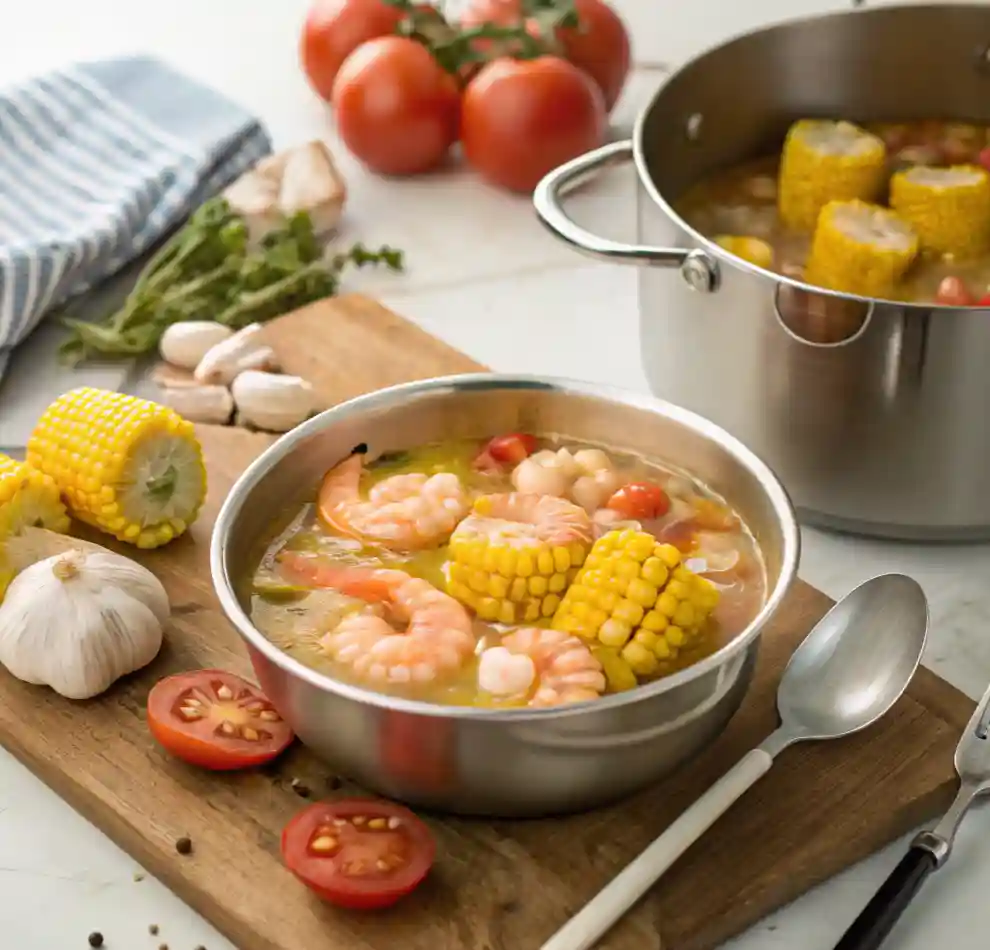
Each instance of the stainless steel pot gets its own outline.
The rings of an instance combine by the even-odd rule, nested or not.
[[[701,176],[725,165],[771,152],[793,119],[817,116],[867,120],[956,119],[990,123],[990,6],[941,4],[859,10],[791,21],[742,36],[701,55],[670,76],[640,116],[631,141],[605,146],[550,173],[533,196],[543,224],[578,251],[610,262],[640,264],[641,347],[645,370],[653,392],[712,419],[763,456],[778,472],[806,522],[863,534],[910,539],[943,540],[990,537],[990,316],[986,310],[898,304],[824,292],[747,264],[689,228],[669,204]],[[639,179],[638,247],[602,239],[574,224],[560,201],[571,186],[607,164],[632,160]]]
[[[742,444],[706,420],[653,398],[564,381],[479,374],[445,378],[386,389],[330,409],[284,436],[252,464],[233,487],[218,516],[211,547],[212,576],[221,605],[247,645],[260,684],[301,740],[340,771],[382,794],[422,806],[461,813],[511,817],[565,812],[592,807],[649,785],[713,741],[737,709],[749,683],[761,632],[778,610],[796,574],[800,537],[789,499],[773,473]],[[562,432],[573,438],[660,456],[695,473],[731,500],[756,533],[768,565],[768,602],[753,623],[714,655],[676,675],[633,691],[556,709],[503,711],[441,706],[398,699],[338,682],[305,666],[278,649],[253,626],[246,611],[245,580],[279,510],[292,498],[309,499],[324,472],[363,442],[374,455],[445,438],[486,437],[498,431]]]

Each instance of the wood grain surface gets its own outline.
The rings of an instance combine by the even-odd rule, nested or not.
[[[158,677],[183,669],[216,665],[250,675],[250,667],[237,635],[221,615],[209,579],[208,544],[212,521],[233,480],[272,439],[240,430],[204,426],[199,431],[208,458],[210,493],[205,512],[187,537],[139,558],[162,578],[175,607],[164,650],[153,664],[94,702],[74,703],[0,673],[0,742],[244,950],[538,950],[541,943],[740,756],[775,727],[774,691],[781,669],[803,636],[830,605],[828,597],[799,582],[773,626],[766,631],[754,684],[739,713],[716,744],[672,779],[618,806],[564,819],[510,823],[428,817],[439,843],[436,869],[421,890],[389,912],[356,917],[318,904],[282,867],[278,851],[280,828],[305,803],[288,786],[297,777],[319,798],[356,792],[347,780],[298,746],[269,770],[223,776],[195,770],[172,760],[156,747],[146,731],[144,701]],[[903,699],[879,725],[848,741],[795,747],[782,755],[772,771],[692,848],[643,902],[600,945],[611,950],[708,950],[936,813],[953,795],[952,751],[972,706],[970,700],[924,669]],[[355,296],[326,301],[274,322],[267,332],[286,369],[311,379],[328,404],[397,382],[482,369],[478,364],[369,300]],[[193,854],[180,857],[173,844],[182,835],[193,839]]]

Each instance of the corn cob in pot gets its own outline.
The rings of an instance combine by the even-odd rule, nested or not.
[[[858,200],[830,202],[822,211],[815,229],[806,269],[806,280],[811,284],[837,291],[857,294],[862,296],[888,298],[894,295],[897,285],[918,255],[919,241],[913,229],[890,210]]]
[[[510,493],[484,496],[475,501],[473,512],[458,525],[450,539],[447,590],[453,597],[472,609],[482,619],[506,624],[529,623],[552,617],[560,603],[562,594],[583,563],[591,545],[592,529],[590,518],[582,508],[558,497]]]
[[[143,548],[155,548],[182,534],[197,517],[206,495],[206,474],[202,454],[192,424],[167,407],[128,395],[85,387],[64,394],[45,410],[28,443],[27,462],[54,480],[71,515],[121,540]]]
[[[717,244],[730,253],[748,262],[765,269],[772,268],[774,261],[774,254],[771,246],[761,239],[749,236],[727,235],[720,235],[714,239]]]
[[[977,256],[990,250],[990,176],[985,169],[971,165],[961,165],[946,168],[918,166],[895,173],[891,179],[890,192],[890,205],[903,220],[910,224],[918,235],[922,249],[963,259]]]
[[[672,660],[686,647],[696,642],[718,601],[718,591],[710,582],[689,570],[681,563],[682,555],[673,545],[658,543],[651,534],[634,530],[610,531],[595,542],[583,566],[566,592],[552,620],[552,628],[580,636],[616,650],[636,674],[646,676],[655,673]]]
[[[868,202],[879,198],[885,184],[886,166],[886,149],[881,139],[849,122],[818,120],[800,120],[791,127],[784,143],[779,174],[778,209],[782,222],[792,230],[811,231],[815,226],[820,212],[830,201],[860,199]]]

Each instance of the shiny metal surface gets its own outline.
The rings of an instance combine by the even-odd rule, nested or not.
[[[906,575],[892,574],[869,579],[846,596],[814,627],[791,658],[778,686],[777,703],[782,725],[697,800],[542,946],[540,950],[590,950],[599,940],[721,815],[770,769],[775,756],[789,746],[800,741],[840,739],[868,727],[887,712],[908,687],[918,667],[926,643],[929,620],[928,602],[920,586]]]
[[[750,681],[762,629],[779,608],[797,573],[799,533],[789,499],[772,471],[747,448],[704,418],[650,397],[568,381],[472,373],[398,386],[332,408],[287,434],[255,461],[233,487],[218,517],[210,549],[213,580],[222,607],[247,644],[260,684],[303,742],[343,773],[382,794],[420,806],[467,814],[530,816],[581,810],[614,800],[651,784],[706,747],[718,735],[738,707]],[[332,680],[282,653],[254,628],[245,610],[243,581],[282,506],[311,496],[324,472],[364,442],[373,456],[443,438],[484,437],[499,431],[543,431],[660,457],[693,472],[730,499],[756,533],[767,563],[770,590],[766,606],[747,629],[702,663],[641,689],[559,709],[502,711],[440,706],[394,698]]]
[[[764,457],[784,481],[804,521],[845,531],[903,539],[952,540],[990,538],[990,428],[984,423],[990,396],[990,310],[897,304],[820,291],[733,258],[684,224],[668,203],[702,175],[726,165],[773,150],[794,118],[809,116],[899,120],[928,116],[990,123],[990,75],[984,54],[990,41],[990,5],[940,4],[860,9],[789,22],[740,37],[697,57],[668,78],[638,120],[631,145],[614,145],[611,160],[632,156],[640,183],[638,246],[610,246],[611,261],[651,264],[649,249],[699,251],[717,264],[720,280],[716,293],[695,293],[678,276],[647,267],[640,272],[641,345],[645,372],[655,393],[714,420]],[[601,246],[570,229],[564,238],[595,253]],[[570,164],[588,176],[600,151]],[[537,207],[547,226],[560,233],[560,218]]]

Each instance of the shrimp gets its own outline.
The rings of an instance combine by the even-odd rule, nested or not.
[[[283,552],[279,560],[290,572],[316,586],[330,588],[365,603],[364,607],[346,616],[320,640],[320,646],[332,659],[351,668],[361,678],[376,684],[424,684],[444,678],[461,670],[474,654],[476,641],[470,616],[461,604],[426,581],[397,570],[337,567],[294,552]]]
[[[515,629],[503,637],[499,646],[491,647],[480,655],[477,684],[484,691],[502,697],[529,696],[528,705],[536,708],[596,699],[606,690],[606,679],[602,666],[586,644],[578,638],[562,631],[531,627]]]
[[[331,528],[367,543],[374,543],[391,550],[402,551],[418,550],[444,542],[470,508],[467,492],[456,474],[444,472],[432,475],[413,473],[395,475],[374,484],[365,500],[358,491],[363,465],[360,455],[353,455],[327,473],[321,486],[318,501],[320,516]]]
[[[518,547],[547,544],[554,546],[565,546],[573,542],[590,543],[593,535],[593,526],[590,518],[583,508],[557,496],[512,492],[483,496],[476,501],[474,513],[463,520],[457,527],[456,537],[471,540],[476,539]]]

